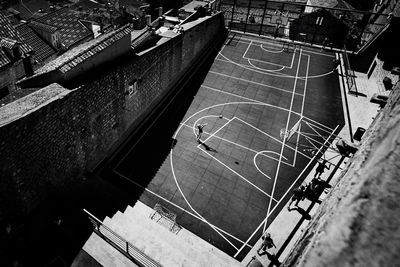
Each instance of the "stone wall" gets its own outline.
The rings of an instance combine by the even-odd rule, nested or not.
[[[390,101],[375,119],[373,123],[364,136],[360,149],[348,163],[339,181],[333,188],[300,238],[282,266],[398,266],[400,262],[400,178],[400,87],[399,85],[391,92]]]
[[[222,13],[206,19],[203,18],[186,27],[184,33],[168,40],[140,55],[128,55],[104,66],[91,71],[76,79],[61,85],[74,88],[69,94],[46,105],[5,125],[0,128],[0,156],[1,160],[0,171],[0,219],[2,213],[10,217],[18,218],[27,214],[45,197],[49,186],[60,188],[79,183],[81,175],[85,169],[91,168],[100,162],[117,147],[121,140],[143,121],[166,94],[173,92],[174,85],[192,68],[196,66],[198,60],[204,58],[206,53],[225,33],[224,23]],[[135,92],[129,95],[129,89],[133,82],[137,84]]]

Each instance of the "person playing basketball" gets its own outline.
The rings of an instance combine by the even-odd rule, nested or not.
[[[208,124],[206,123],[202,124],[197,124],[196,126],[197,130],[197,134],[196,137],[198,142],[201,143],[201,137],[203,132],[203,128]]]

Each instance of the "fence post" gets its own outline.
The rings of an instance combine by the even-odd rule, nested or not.
[[[231,19],[229,25],[229,30],[233,29],[232,28],[233,19],[235,10],[236,2],[236,0],[234,0],[234,2],[232,6],[232,10]]]
[[[264,21],[267,5],[268,0],[265,0],[265,3],[263,13],[261,24],[259,34],[260,36],[262,33],[262,32]]]
[[[244,34],[246,31],[248,22],[249,16],[251,5],[251,0],[249,0],[248,8],[246,18],[244,30]]]

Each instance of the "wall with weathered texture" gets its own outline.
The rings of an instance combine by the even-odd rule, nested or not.
[[[131,54],[86,73],[65,83],[60,84],[67,88],[75,88],[66,96],[43,106],[31,113],[0,127],[0,164],[0,221],[2,213],[17,218],[28,213],[45,197],[48,186],[63,187],[79,183],[83,171],[94,166],[106,157],[119,143],[123,137],[137,126],[165,95],[171,92],[174,85],[192,67],[196,67],[196,61],[205,57],[204,52],[213,48],[217,40],[224,37],[225,30],[222,13],[207,19],[201,19],[185,29],[184,33],[160,43],[157,47],[140,55]],[[137,92],[131,96],[128,92],[129,84],[137,80]]]
[[[398,85],[391,93],[390,101],[375,119],[373,123],[364,136],[360,149],[349,162],[338,183],[334,186],[294,248],[281,266],[400,266],[400,86]]]

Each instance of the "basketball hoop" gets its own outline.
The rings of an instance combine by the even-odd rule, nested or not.
[[[280,137],[282,141],[285,141],[289,135],[290,133],[290,131],[285,129],[286,128],[282,128],[280,131]]]

